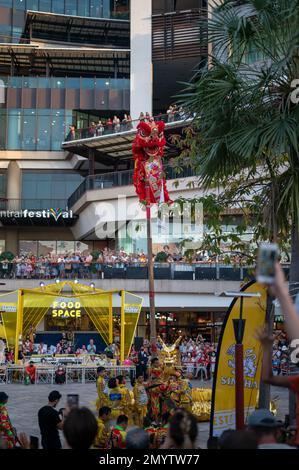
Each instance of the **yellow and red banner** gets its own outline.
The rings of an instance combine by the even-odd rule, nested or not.
[[[228,429],[235,429],[235,337],[233,323],[233,319],[239,319],[240,313],[240,298],[235,298],[232,302],[227,312],[222,328],[221,334],[218,345],[217,358],[213,383],[212,403],[210,429],[210,436],[220,436],[222,432]],[[261,345],[254,337],[255,330],[264,325],[266,317],[267,295],[267,289],[262,285],[255,282],[251,282],[243,287],[240,291],[248,293],[260,293],[260,297],[243,297],[243,318],[245,321],[245,328],[243,341],[244,353],[244,409],[245,421],[250,413],[255,409],[257,400],[260,381],[261,377],[262,355]]]

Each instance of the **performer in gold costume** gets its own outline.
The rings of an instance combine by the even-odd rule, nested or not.
[[[134,424],[139,427],[143,428],[144,419],[147,414],[148,397],[144,383],[144,379],[143,375],[139,375],[137,378],[133,388],[134,400]]]
[[[96,401],[96,407],[98,411],[101,407],[108,405],[107,404],[107,396],[104,392],[105,388],[105,381],[104,377],[106,371],[104,367],[98,367],[97,370],[97,389],[98,397]]]
[[[132,402],[130,394],[124,383],[119,384],[119,377],[115,378],[111,378],[108,383],[109,390],[108,397],[108,406],[112,409],[111,416],[111,420],[116,420],[119,415],[125,415],[131,418],[132,412]]]
[[[177,385],[175,390],[173,390],[170,396],[172,400],[175,404],[177,408],[183,408],[192,413],[192,390],[191,385],[188,379],[184,379],[183,376],[182,371],[178,370],[176,372],[176,383]]]
[[[171,369],[176,368],[181,366],[181,362],[180,353],[178,347],[182,339],[181,335],[172,345],[168,346],[165,343],[159,335],[157,339],[160,344],[161,344],[162,348],[160,352],[160,359],[161,361],[164,365],[164,373],[166,373],[168,368]]]
[[[109,447],[109,442],[111,431],[109,427],[109,422],[111,415],[111,410],[108,406],[104,406],[99,409],[99,416],[97,420],[98,426],[98,430],[95,441],[94,446],[95,447],[102,449],[108,449]]]

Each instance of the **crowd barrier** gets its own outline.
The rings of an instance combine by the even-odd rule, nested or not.
[[[98,365],[92,365],[74,364],[72,365],[68,365],[64,367],[65,373],[65,383],[68,384],[73,383],[84,384],[94,382],[97,380],[97,369]],[[26,370],[27,365],[11,365],[7,366],[0,366],[0,384],[25,384]],[[36,365],[35,385],[42,384],[49,384],[53,385],[55,382],[55,373],[58,367],[53,364]],[[128,376],[135,379],[136,373],[136,367],[127,365],[115,365],[113,366],[105,366],[106,371],[110,377],[115,377],[119,375]]]

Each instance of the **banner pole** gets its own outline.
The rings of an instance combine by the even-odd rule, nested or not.
[[[125,303],[125,299],[124,294],[125,296],[125,292],[123,289],[121,292],[121,325],[120,340],[121,338],[120,345],[120,359],[122,363],[125,359],[124,355],[125,341],[125,309],[124,307]]]
[[[146,195],[146,209],[147,231],[147,241],[148,263],[148,269],[149,291],[149,296],[150,318],[150,343],[153,347],[153,352],[157,351],[156,350],[157,335],[156,330],[155,307],[155,295],[154,276],[153,257],[152,246],[151,223],[151,213],[150,192],[150,188],[148,179],[147,178],[145,183]]]
[[[113,343],[113,306],[112,299],[112,295],[110,292],[109,297],[109,342],[110,344]]]
[[[22,289],[18,289],[18,296],[17,317],[16,329],[15,350],[15,356],[14,361],[16,365],[18,360],[19,346],[19,335],[22,334],[23,324],[23,297],[24,293]]]

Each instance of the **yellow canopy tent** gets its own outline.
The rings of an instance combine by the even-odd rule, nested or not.
[[[120,308],[120,358],[122,362],[129,354],[138,322],[143,300],[140,296],[121,290],[106,291],[72,281],[65,281],[29,289],[22,289],[6,295],[14,294],[16,298],[11,308],[0,300],[0,310],[2,317],[3,328],[9,348],[15,347],[15,358],[18,358],[18,347],[20,334],[24,338],[28,332],[31,325],[35,329],[50,310],[53,318],[74,318],[82,316],[80,311],[84,310],[92,322],[106,344],[113,342],[113,309]]]

